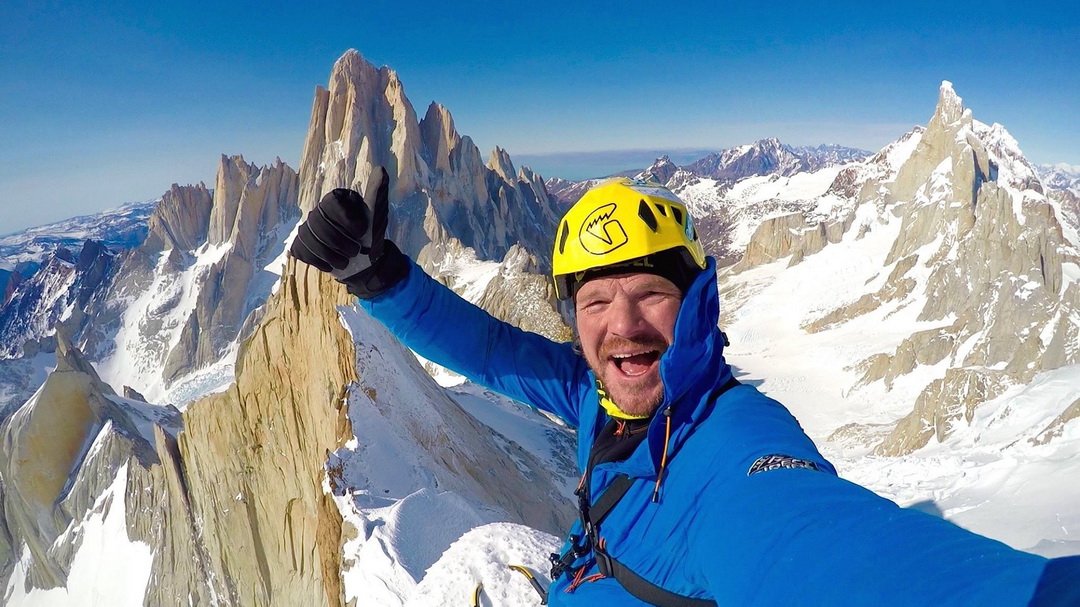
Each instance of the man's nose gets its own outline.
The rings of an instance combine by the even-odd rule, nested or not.
[[[645,332],[647,324],[638,304],[625,297],[616,297],[608,308],[609,316],[608,323],[609,331],[617,335],[627,338],[633,338]]]

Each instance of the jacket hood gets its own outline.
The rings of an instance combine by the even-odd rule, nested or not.
[[[719,314],[719,303],[715,260],[709,256],[706,268],[700,272],[684,295],[674,328],[674,341],[660,359],[660,373],[664,391],[664,399],[651,421],[647,437],[648,449],[638,449],[619,469],[632,476],[655,476],[659,468],[666,440],[669,459],[675,455],[695,424],[707,414],[712,404],[711,394],[732,380],[732,372],[723,355],[725,339],[718,326]],[[671,437],[667,439],[665,410],[671,415]]]

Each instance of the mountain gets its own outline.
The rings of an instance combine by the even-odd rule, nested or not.
[[[1057,555],[1077,551],[1067,531],[1080,525],[1080,513],[1073,507],[1080,494],[1051,480],[1080,473],[1076,402],[1080,399],[1080,262],[1076,224],[1045,188],[1005,127],[978,122],[948,82],[942,84],[935,113],[925,128],[918,127],[865,161],[842,167],[829,185],[806,190],[802,209],[766,217],[751,234],[742,259],[722,273],[722,325],[731,337],[730,359],[740,370],[740,380],[753,382],[790,408],[846,476],[907,504],[924,501],[946,517],[1021,548]]]
[[[1035,165],[1035,171],[1048,190],[1067,191],[1077,196],[1080,196],[1080,166],[1076,166],[1063,163],[1049,165]]]
[[[139,245],[147,234],[147,220],[156,202],[145,202],[130,204],[96,214],[81,216],[13,233],[0,237],[0,309],[10,301],[20,283],[33,276],[38,269],[51,258],[57,249],[64,249],[69,252],[80,250],[86,241],[93,240],[113,252],[129,249]],[[6,350],[15,349],[8,341]]]
[[[0,236],[0,268],[11,268],[20,263],[39,264],[56,248],[62,247],[72,250],[78,249],[87,240],[96,240],[112,251],[129,249],[139,245],[146,236],[148,219],[158,201],[129,203],[118,208],[94,214],[76,217]]]
[[[42,349],[41,341],[51,336],[60,323],[70,317],[74,310],[81,310],[87,306],[95,291],[111,272],[116,257],[101,242],[87,239],[77,255],[61,245],[46,255],[40,268],[29,278],[20,282],[4,305],[0,307],[0,358],[13,358],[25,355],[32,356]],[[47,343],[44,348],[51,350]]]
[[[573,337],[554,307],[546,267],[558,202],[542,179],[497,147],[486,160],[437,103],[418,121],[397,74],[349,51],[332,66],[328,88],[317,88],[299,173],[279,162],[259,168],[236,156],[221,156],[215,185],[172,186],[146,221],[146,236],[138,246],[97,255],[81,274],[77,246],[55,254],[27,283],[23,321],[42,351],[0,361],[0,588],[6,604],[167,604],[442,605],[459,603],[481,581],[490,600],[525,605],[537,597],[505,564],[521,563],[544,577],[545,559],[574,514],[576,436],[566,426],[417,359],[357,305],[338,282],[283,254],[300,220],[334,186],[363,187],[379,163],[391,172],[392,233],[432,276],[502,318],[562,341]],[[907,506],[924,508],[1021,548],[1045,554],[1076,553],[1080,490],[1060,480],[1080,475],[1080,329],[1077,207],[1044,184],[1004,127],[979,123],[946,82],[932,118],[869,157],[851,161],[838,149],[818,149],[823,165],[783,174],[793,157],[806,162],[811,152],[771,142],[728,156],[732,166],[773,171],[732,179],[697,175],[662,158],[649,169],[664,173],[691,207],[711,251],[724,250],[721,323],[733,343],[726,352],[739,377],[789,406],[843,474]]]
[[[709,154],[687,165],[679,166],[666,155],[659,156],[648,168],[614,174],[642,179],[653,179],[676,191],[706,179],[718,187],[721,197],[725,188],[744,178],[769,175],[790,176],[803,172],[812,172],[863,160],[872,155],[868,151],[831,144],[795,147],[784,144],[773,137],[750,144],[738,146]],[[588,189],[599,183],[602,179],[572,181],[551,177],[545,183],[550,195],[557,199],[563,208],[568,208]]]
[[[440,226],[438,233],[458,239],[484,260],[501,260],[515,243],[521,245],[539,260],[541,267],[550,267],[550,246],[547,235],[556,225],[557,213],[539,176],[526,167],[516,170],[506,151],[496,147],[485,164],[479,150],[469,137],[458,134],[448,109],[432,102],[420,121],[395,71],[388,68],[376,68],[352,50],[337,61],[331,74],[329,89],[318,88],[299,170],[305,176],[299,203],[305,212],[313,208],[322,194],[336,187],[359,188],[367,179],[374,165],[386,166],[391,178],[390,197],[394,221],[389,228],[391,238],[407,253],[420,259],[428,243],[438,244],[425,226]]]
[[[603,179],[594,179],[578,181],[567,180],[556,177],[551,177],[545,183],[545,187],[550,195],[557,203],[560,209],[564,211],[574,204],[586,191],[603,181]]]

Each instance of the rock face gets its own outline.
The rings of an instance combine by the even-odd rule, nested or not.
[[[279,231],[297,219],[298,175],[278,159],[273,165],[261,169],[237,156],[229,158],[222,155],[206,237],[208,247],[229,247],[220,259],[209,266],[203,275],[195,304],[181,332],[179,342],[166,359],[163,375],[166,382],[218,360],[227,346],[236,339],[246,316],[266,297],[265,284],[252,292],[251,285],[266,262],[280,253],[283,243]]]
[[[340,570],[341,521],[333,502],[322,490],[327,450],[335,450],[352,434],[343,408],[346,385],[356,380],[355,356],[349,335],[335,321],[337,306],[347,304],[350,298],[334,281],[307,267],[297,275],[290,266],[277,295],[267,305],[266,318],[238,354],[237,382],[224,392],[194,403],[184,412],[184,430],[178,441],[186,500],[200,527],[199,541],[210,556],[209,577],[218,581],[227,604],[284,604],[341,605]],[[157,570],[163,577],[170,574],[164,563]]]
[[[212,204],[212,195],[203,183],[193,186],[181,186],[174,184],[164,196],[149,219],[149,233],[144,245],[149,250],[164,250],[173,249],[185,251],[193,250],[205,242]]]
[[[541,267],[550,267],[550,237],[557,221],[556,212],[540,178],[527,169],[516,171],[506,151],[496,148],[486,165],[471,138],[458,135],[447,108],[432,103],[420,122],[395,71],[388,68],[376,68],[352,50],[339,59],[331,72],[329,88],[317,90],[300,168],[305,180],[300,193],[300,206],[305,212],[313,208],[323,194],[338,186],[361,190],[375,165],[385,165],[391,177],[391,236],[406,253],[415,256],[431,241],[422,224],[430,217],[442,225],[441,233],[458,239],[483,259],[500,259],[518,242],[541,261]]]

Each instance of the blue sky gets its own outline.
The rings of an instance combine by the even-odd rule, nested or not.
[[[161,195],[173,183],[212,182],[219,154],[239,154],[262,165],[278,156],[295,167],[302,149],[315,86],[325,84],[332,64],[346,49],[355,48],[374,63],[397,69],[420,115],[432,99],[450,108],[460,133],[471,135],[485,153],[497,144],[544,175],[577,178],[647,164],[658,151],[719,149],[772,136],[792,144],[838,143],[875,150],[931,116],[941,80],[951,80],[979,121],[1004,123],[1033,162],[1080,162],[1080,10],[1071,4],[969,2],[919,3],[821,3],[621,2],[585,9],[580,3],[362,2],[300,6],[307,3],[106,3],[7,2],[0,12],[0,233]]]

